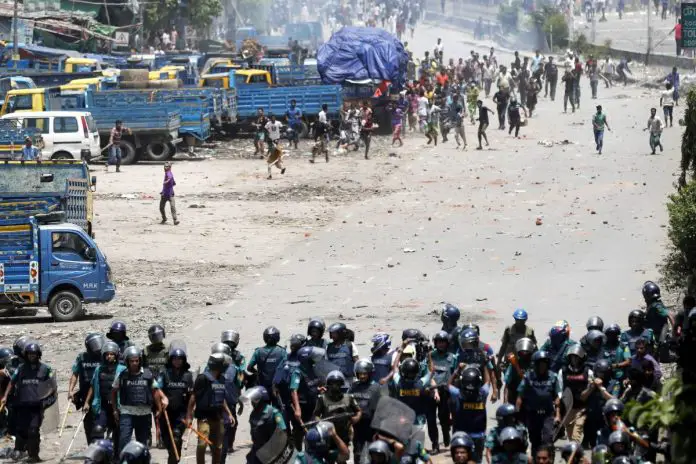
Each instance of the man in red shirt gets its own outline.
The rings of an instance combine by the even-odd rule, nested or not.
[[[677,23],[673,29],[675,34],[676,48],[676,54],[677,56],[681,56],[682,46],[682,20],[683,19],[679,18]]]

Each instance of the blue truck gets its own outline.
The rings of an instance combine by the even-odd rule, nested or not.
[[[115,297],[115,290],[110,267],[104,254],[97,245],[91,233],[91,191],[94,184],[85,163],[72,161],[28,162],[5,161],[0,167],[0,316],[8,316],[30,308],[47,307],[54,320],[59,322],[72,321],[84,315],[84,303],[107,303]]]

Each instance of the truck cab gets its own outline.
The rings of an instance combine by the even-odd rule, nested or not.
[[[252,69],[233,69],[226,72],[203,74],[200,80],[199,86],[224,89],[232,89],[246,86],[263,87],[269,87],[273,85],[271,75],[268,71]]]
[[[64,65],[64,72],[69,73],[98,72],[102,71],[101,65],[96,59],[88,58],[82,58],[70,57],[65,60]]]

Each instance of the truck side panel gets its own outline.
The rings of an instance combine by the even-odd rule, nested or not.
[[[37,228],[25,219],[0,220],[0,305],[31,304],[39,302],[39,245]]]
[[[237,89],[238,98],[237,105],[237,113],[240,118],[250,118],[255,117],[258,108],[263,108],[267,115],[274,114],[278,116],[285,114],[290,105],[290,101],[295,99],[298,106],[306,117],[313,119],[321,110],[321,104],[328,104],[329,112],[335,114],[342,108],[343,102],[341,87],[336,85],[320,85],[318,86],[259,88],[244,87]]]

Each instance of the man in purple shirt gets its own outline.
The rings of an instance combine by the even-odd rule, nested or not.
[[[635,342],[636,351],[634,355],[631,359],[631,367],[642,369],[642,363],[644,360],[650,362],[654,368],[654,377],[656,382],[659,382],[662,376],[660,365],[648,352],[648,341],[644,338],[640,338]]]
[[[174,196],[174,187],[176,184],[173,174],[171,171],[171,163],[167,162],[164,165],[164,178],[160,201],[160,210],[162,218],[161,224],[166,224],[167,220],[165,209],[166,203],[170,202],[171,214],[175,225],[179,224],[177,217]]]

